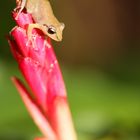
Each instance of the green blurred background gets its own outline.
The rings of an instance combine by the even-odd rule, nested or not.
[[[51,0],[55,15],[57,16],[59,20],[64,22],[66,26],[64,33],[64,40],[60,43],[53,42],[56,53],[61,66],[68,93],[68,97],[73,117],[79,140],[140,140],[140,61],[140,1],[138,0],[88,0],[84,1],[78,0],[63,0],[59,1]],[[12,56],[6,39],[6,36],[15,24],[12,20],[11,16],[11,12],[15,5],[15,0],[3,0],[0,5],[0,140],[31,140],[36,136],[40,135],[40,133],[32,121],[25,108],[17,92],[10,79],[11,76],[15,75],[22,78],[18,69],[17,65]]]

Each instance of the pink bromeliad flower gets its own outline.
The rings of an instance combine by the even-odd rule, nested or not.
[[[13,11],[13,17],[18,25],[13,28],[10,33],[13,39],[8,39],[10,44],[13,55],[18,62],[19,68],[28,84],[30,88],[30,92],[26,89],[24,85],[18,78],[14,77],[12,79],[16,87],[17,88],[24,103],[34,121],[42,133],[44,137],[42,138],[37,138],[34,140],[76,140],[76,136],[71,117],[71,115],[68,104],[66,92],[63,80],[60,69],[49,38],[46,40],[43,34],[38,29],[33,29],[32,36],[32,40],[28,40],[27,31],[28,24],[33,23],[31,15],[22,11],[16,18],[17,13]]]

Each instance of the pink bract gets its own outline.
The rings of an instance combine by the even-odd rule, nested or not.
[[[46,107],[47,103],[51,102],[51,99],[55,97],[56,95],[59,96],[66,97],[66,93],[64,84],[58,64],[49,38],[46,40],[44,36],[38,31],[34,29],[33,31],[33,35],[32,40],[28,40],[26,33],[27,28],[28,24],[32,23],[33,21],[30,14],[21,13],[16,21],[18,25],[11,31],[11,35],[13,36],[14,40],[15,41],[10,41],[11,49],[15,58],[18,61],[19,67],[24,76],[31,88],[39,105],[46,111]],[[13,13],[13,17],[16,17],[15,13]]]
[[[39,30],[33,28],[32,37],[31,41],[28,39],[27,32],[28,24],[34,23],[30,14],[23,12],[22,11],[16,19],[17,13],[13,11],[13,17],[18,25],[13,28],[10,33],[14,40],[9,39],[9,44],[10,44],[13,55],[17,61],[20,69],[22,73],[30,88],[31,92],[27,91],[24,85],[20,81],[20,80],[16,78],[12,78],[14,83],[20,94],[30,114],[45,138],[38,138],[35,140],[76,140],[76,137],[72,122],[68,104],[67,101],[66,92],[64,83],[58,63],[51,44],[50,39],[45,37],[43,33]]]

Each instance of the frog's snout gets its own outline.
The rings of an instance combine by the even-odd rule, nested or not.
[[[60,24],[60,29],[63,31],[65,27],[65,24],[63,23]]]
[[[62,41],[62,37],[63,31],[65,27],[65,24],[63,23],[61,23],[57,31],[56,35],[57,41]]]

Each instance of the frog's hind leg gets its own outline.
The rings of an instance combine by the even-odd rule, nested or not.
[[[19,15],[22,11],[26,5],[27,0],[16,0],[17,7],[13,10],[17,12],[16,19],[17,19]]]

